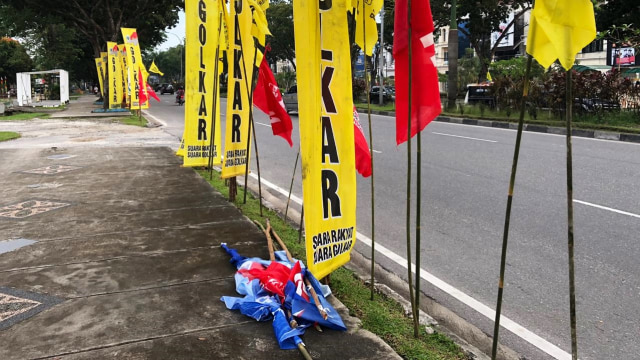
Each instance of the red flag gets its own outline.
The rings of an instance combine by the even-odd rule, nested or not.
[[[300,261],[297,261],[291,270],[289,280],[295,285],[296,289],[296,293],[309,303],[310,301],[310,297],[306,290],[303,278],[303,274],[301,272],[301,268]]]
[[[437,116],[441,113],[441,108],[437,70],[435,66],[435,49],[433,37],[434,28],[430,6],[428,0],[412,0],[412,98],[411,121],[411,136],[422,130]],[[407,20],[408,0],[396,0],[395,9],[395,20],[393,54],[396,62],[395,72],[396,90],[396,141],[399,145],[407,140],[408,86],[409,75],[408,70],[408,24]]]
[[[139,70],[138,78],[139,94],[138,96],[139,100],[139,104],[142,104],[148,101],[148,99],[147,95],[144,90],[146,88],[144,80],[142,74],[140,67]]]
[[[259,71],[259,78],[253,96],[253,101],[254,105],[270,116],[273,134],[283,137],[289,144],[292,148],[293,145],[291,137],[292,129],[292,122],[286,110],[280,91],[273,74],[269,66],[265,55],[261,63]]]
[[[151,86],[147,82],[146,84],[147,92],[149,96],[150,96],[159,102],[160,102],[160,99],[155,92]]]
[[[355,145],[356,169],[363,177],[367,177],[371,176],[372,172],[371,165],[371,156],[368,144],[359,121],[359,115],[354,105],[353,112]]]

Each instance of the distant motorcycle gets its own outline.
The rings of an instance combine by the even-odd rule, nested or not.
[[[176,103],[180,106],[182,106],[183,105],[185,101],[184,99],[184,95],[183,93],[181,94],[179,93],[176,97]]]

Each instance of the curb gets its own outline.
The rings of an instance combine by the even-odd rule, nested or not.
[[[636,143],[640,143],[640,134],[636,134],[583,129],[572,129],[572,136],[579,137],[618,141]],[[433,121],[488,127],[508,129],[517,129],[517,123],[501,121],[464,118],[445,116],[439,116]],[[523,130],[526,131],[560,135],[566,135],[566,130],[565,128],[533,124],[524,124]],[[371,113],[376,115],[391,116],[395,116],[395,112],[389,111],[382,111],[372,110]],[[368,109],[360,108],[356,109],[361,112],[366,112]]]

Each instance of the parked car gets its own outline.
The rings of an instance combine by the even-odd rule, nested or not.
[[[496,103],[496,99],[493,93],[492,85],[488,84],[470,84],[467,86],[467,90],[465,98],[465,104],[474,105],[483,104],[491,108],[495,107]]]
[[[297,86],[298,85],[294,85],[285,93],[282,96],[285,107],[288,113],[293,111],[298,112]]]
[[[587,99],[581,98],[583,99],[574,99],[574,106],[578,106],[582,110],[586,112],[607,111],[621,110],[619,109],[621,108],[620,103],[595,98],[591,99]]]
[[[166,83],[160,85],[160,89],[159,91],[161,95],[167,94],[168,93],[172,95],[174,94],[174,87],[170,84],[166,84]]]
[[[384,86],[382,92],[383,90],[383,102],[395,101],[395,89],[388,86]],[[379,100],[380,94],[380,86],[372,86],[369,95],[369,99],[372,104],[378,104],[380,99]]]

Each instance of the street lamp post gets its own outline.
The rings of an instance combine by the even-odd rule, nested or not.
[[[169,34],[170,34],[176,37],[182,44],[180,62],[180,72],[181,70],[180,78],[180,82],[183,83],[184,83],[183,76],[183,63],[184,51],[185,43],[184,38],[181,39],[177,34],[169,32],[166,33]]]

